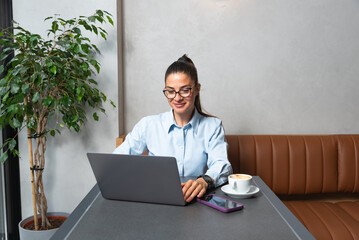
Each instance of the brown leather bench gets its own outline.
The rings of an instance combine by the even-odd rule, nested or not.
[[[225,135],[229,145],[228,154],[234,173],[246,173],[260,176],[263,180],[308,229],[316,239],[359,239],[359,135]],[[117,146],[123,142],[125,135],[116,139]]]
[[[226,135],[229,146],[229,159],[235,173],[246,173],[260,176],[265,182],[283,201],[287,206],[317,239],[359,239],[359,135]]]

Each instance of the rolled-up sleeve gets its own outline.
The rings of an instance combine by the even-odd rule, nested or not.
[[[221,123],[215,130],[208,143],[208,150],[207,148],[208,158],[207,163],[208,169],[205,174],[213,178],[215,182],[216,187],[226,182],[228,177],[232,172],[232,168],[230,163],[228,159],[227,149],[228,145],[225,139],[223,127]]]
[[[122,154],[139,155],[143,153],[146,149],[146,141],[144,131],[146,127],[146,122],[145,118],[143,118],[137,123],[131,132],[127,134],[124,142],[113,151],[114,154]]]

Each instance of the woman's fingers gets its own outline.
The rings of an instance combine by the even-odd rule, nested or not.
[[[197,196],[203,196],[206,191],[206,186],[203,184],[199,182],[192,180],[190,180],[184,184],[182,184],[184,198],[186,202],[190,202]]]

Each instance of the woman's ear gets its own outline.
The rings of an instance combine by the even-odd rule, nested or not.
[[[197,92],[199,93],[200,92],[201,84],[199,83],[197,83],[196,88]]]

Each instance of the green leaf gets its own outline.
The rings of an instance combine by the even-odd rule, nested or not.
[[[95,16],[91,16],[87,18],[89,19],[88,20],[91,22],[95,22],[96,20]]]
[[[97,71],[97,73],[100,73],[100,68],[99,64],[96,64],[95,67]]]
[[[21,123],[15,118],[14,117],[11,121],[13,127],[16,128],[20,128],[21,127]]]
[[[78,53],[80,50],[79,44],[78,46],[77,44],[74,48],[75,53]]]
[[[102,98],[105,103],[107,99],[107,96],[105,94],[101,92],[101,98]]]
[[[6,92],[6,93],[2,100],[4,102],[6,102],[7,98],[8,100],[9,94],[11,92]]]
[[[37,79],[36,77],[34,84],[35,82],[35,86],[38,86],[41,82],[42,79],[40,74],[39,76],[38,74]]]
[[[100,31],[101,36],[106,40],[107,40],[105,33],[101,32]]]
[[[46,97],[43,101],[43,103],[42,101],[43,106],[49,106],[54,100],[54,99],[50,97]]]
[[[86,44],[81,44],[81,48],[83,52],[88,53],[89,53],[88,45]]]
[[[15,94],[19,91],[20,87],[16,82],[13,82],[10,84],[11,88],[11,93],[14,94]]]
[[[27,93],[28,95],[29,91],[30,84],[26,83],[22,85],[21,90],[22,88],[22,93],[26,95]]]
[[[36,46],[38,42],[37,39],[39,37],[35,36],[32,36],[30,39],[31,47],[35,47]]]
[[[72,103],[72,101],[68,96],[64,96],[64,97],[60,99],[60,104],[61,104],[66,107],[70,107]]]
[[[100,27],[97,27],[101,30],[106,34],[108,34],[106,30]]]
[[[71,121],[73,122],[76,122],[77,121],[79,117],[76,115],[74,116],[73,117]]]
[[[32,102],[35,103],[38,101],[40,96],[39,92],[36,92],[32,98]]]
[[[92,32],[92,28],[90,27],[86,21],[82,20],[81,19],[78,23],[83,26],[86,30],[88,30]]]
[[[52,31],[55,33],[58,29],[58,22],[57,21],[53,21],[52,24]]]
[[[8,111],[13,113],[16,114],[17,113],[19,109],[17,105],[15,104],[13,104],[8,107]]]
[[[20,72],[21,71],[25,68],[23,67],[17,67],[12,73],[13,76],[15,76],[19,74]]]
[[[38,63],[36,62],[34,63],[35,71],[39,72],[41,69],[41,65]]]
[[[96,14],[102,17],[103,15],[103,11],[99,10],[96,10]]]
[[[33,36],[30,38],[30,42],[31,42],[35,41],[38,37],[37,36]]]
[[[110,16],[112,16],[112,14],[107,11],[103,10],[103,12]]]
[[[98,85],[97,81],[96,81],[93,79],[89,79],[88,81],[93,84]]]
[[[54,17],[48,17],[43,20],[46,21],[53,18]]]
[[[115,108],[116,108],[116,106],[113,101],[110,100],[110,104]]]
[[[96,112],[93,114],[93,117],[96,122],[97,120],[98,122],[99,118]]]
[[[79,28],[75,27],[74,29],[73,27],[73,32],[74,32],[79,35],[81,35],[81,30]]]
[[[12,153],[16,156],[19,156],[20,155],[18,150],[14,149],[13,151],[12,149]]]
[[[98,35],[98,31],[96,26],[94,25],[92,25],[93,30],[96,35]]]
[[[55,75],[56,75],[57,69],[55,65],[51,67],[50,71]]]
[[[101,23],[105,22],[104,21],[103,17],[97,16],[96,15],[96,19]]]
[[[108,16],[106,16],[111,25],[115,26],[114,25],[112,18]]]
[[[73,124],[72,126],[76,132],[79,132],[80,128],[81,127],[77,124]]]
[[[76,81],[73,79],[72,79],[68,81],[68,83],[72,90],[73,89],[74,90],[76,86]]]
[[[10,55],[8,54],[2,54],[1,58],[0,56],[0,61],[2,61],[8,57]]]
[[[55,130],[51,130],[50,133],[51,136],[55,136],[56,133]]]
[[[16,144],[16,140],[15,139],[11,139],[13,140],[9,141],[8,145],[10,150],[13,150],[15,148]]]
[[[7,160],[8,156],[6,151],[5,153],[1,154],[0,159],[1,162],[3,163]]]
[[[100,54],[101,53],[97,46],[94,44],[92,44],[92,47],[95,48],[96,52]]]
[[[0,80],[0,86],[3,86],[7,83],[7,79],[3,78]]]
[[[2,65],[0,65],[0,74],[2,74],[4,70],[4,66]]]
[[[49,67],[53,66],[53,62],[49,61],[47,61],[46,64],[47,67]]]
[[[88,70],[89,66],[87,63],[83,63],[81,66],[83,70]]]
[[[78,96],[78,100],[80,103],[84,95],[85,91],[85,89],[81,87],[78,87],[76,90]]]
[[[58,124],[61,126],[59,127],[64,127],[64,125],[62,124]]]
[[[98,62],[96,60],[92,59],[90,61],[91,65],[95,66]]]

